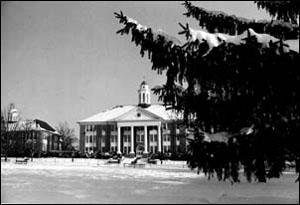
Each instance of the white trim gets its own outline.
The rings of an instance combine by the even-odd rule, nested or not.
[[[158,151],[161,152],[162,151],[161,148],[161,127],[159,124],[158,129]]]
[[[145,132],[144,137],[144,153],[147,154],[148,152],[148,140],[147,131],[147,127],[145,124],[144,129],[144,134]]]
[[[117,153],[120,154],[121,154],[120,147],[121,149],[121,139],[120,141],[121,137],[121,127],[119,126],[117,126],[118,131],[117,140],[118,141],[117,144]]]
[[[164,119],[159,116],[155,114],[140,107],[136,107],[123,114],[118,117],[117,117],[112,120],[117,121],[122,121],[122,119],[135,112],[140,112],[144,114],[144,115],[154,119],[151,120],[162,120]],[[142,120],[131,120],[134,121],[144,121]],[[143,120],[146,121],[150,121],[148,120]]]
[[[131,146],[130,154],[134,154],[134,126],[131,126],[131,145],[130,148]]]
[[[123,122],[117,122],[117,126],[127,127],[136,126],[134,127],[143,126],[157,126],[161,125],[161,121],[135,121],[129,122],[131,121],[125,122],[121,121]]]

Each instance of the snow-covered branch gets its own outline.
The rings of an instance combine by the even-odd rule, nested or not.
[[[246,29],[251,28],[260,33],[267,33],[273,36],[278,38],[289,39],[295,39],[299,38],[299,25],[276,20],[271,21],[263,20],[259,20],[257,21],[253,19],[251,20],[233,15],[229,15],[224,12],[220,11],[209,11],[203,8],[194,6],[191,2],[187,1],[183,4],[188,11],[184,14],[188,17],[192,16],[194,18],[199,21],[199,25],[204,28],[206,28],[209,32],[213,33],[217,30],[219,32],[226,33],[231,35],[243,33]]]

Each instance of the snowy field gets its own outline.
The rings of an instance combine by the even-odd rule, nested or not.
[[[86,159],[77,159],[73,162],[69,159],[34,159],[34,162],[29,161],[27,165],[14,163],[15,159],[5,163],[1,161],[1,203],[46,203],[50,204],[57,203],[123,203],[127,204],[148,203],[249,203],[286,203],[295,204],[299,203],[299,184],[294,182],[296,178],[295,173],[286,173],[279,179],[273,179],[265,183],[247,183],[243,178],[241,183],[231,185],[229,181],[222,182],[218,182],[214,179],[209,181],[202,175],[197,175],[196,171],[192,171],[187,168],[184,162],[179,162],[167,161],[162,164],[154,165],[148,165],[144,168],[123,167],[123,165],[113,164],[109,165],[105,164],[106,160]]]

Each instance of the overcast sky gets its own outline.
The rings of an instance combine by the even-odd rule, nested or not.
[[[113,12],[122,10],[127,15],[135,19],[141,24],[162,30],[181,39],[177,34],[180,29],[178,22],[189,23],[192,27],[197,28],[197,21],[181,15],[186,11],[180,2],[93,2],[44,2],[1,2],[1,108],[6,107],[9,103],[13,102],[21,113],[23,119],[33,119],[37,118],[47,121],[55,127],[59,122],[67,121],[71,127],[75,129],[78,136],[78,126],[76,122],[92,115],[119,104],[138,104],[137,90],[142,80],[146,80],[150,87],[164,83],[166,78],[151,70],[151,64],[147,58],[140,58],[139,49],[131,40],[131,36],[122,36],[115,34],[122,26],[114,16]],[[194,4],[210,10],[219,10],[242,17],[253,19],[271,19],[264,10],[258,10],[254,2],[241,1],[225,2],[209,1],[211,2],[194,2]],[[157,103],[157,96],[152,95],[152,102]]]

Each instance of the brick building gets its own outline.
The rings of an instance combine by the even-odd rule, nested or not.
[[[167,110],[162,104],[151,104],[149,85],[143,80],[138,91],[138,97],[139,101],[138,105],[119,105],[107,110],[94,115],[85,119],[78,121],[79,126],[80,138],[79,144],[81,152],[94,152],[98,151],[103,152],[114,152],[121,153],[125,155],[136,156],[146,156],[150,153],[163,152],[161,153],[172,152],[186,152],[187,142],[185,135],[185,131],[184,126],[181,126],[181,117],[175,114],[172,110]]]
[[[9,148],[8,149],[8,156],[27,156],[31,153],[33,153],[37,156],[41,156],[42,153],[56,152],[61,150],[61,144],[60,140],[61,136],[50,124],[44,121],[38,119],[30,120],[24,120],[13,122],[6,124],[2,118],[1,121],[1,133],[8,132],[6,135],[7,137],[1,145],[8,146],[4,144],[8,144]],[[1,148],[1,153],[6,150]],[[15,129],[11,129],[12,126]]]

